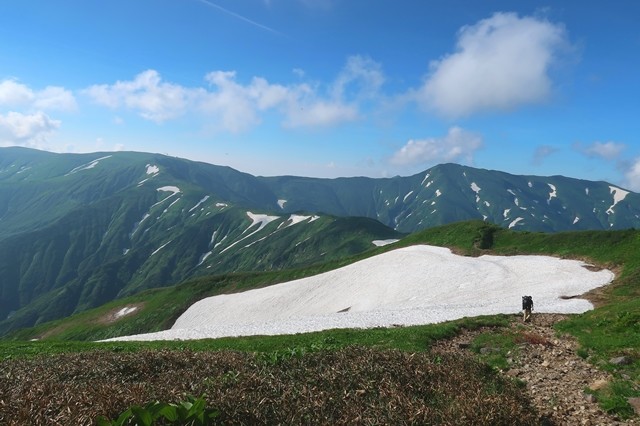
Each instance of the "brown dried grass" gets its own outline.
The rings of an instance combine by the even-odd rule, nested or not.
[[[179,402],[187,395],[205,396],[208,406],[222,411],[217,421],[226,424],[435,424],[441,425],[484,424],[500,425],[535,425],[537,417],[529,401],[516,385],[498,376],[489,368],[470,358],[363,348],[350,348],[336,351],[324,351],[272,361],[263,356],[231,351],[201,352],[165,350],[118,353],[99,351],[22,360],[7,360],[0,363],[0,425],[90,425],[100,415],[113,418],[133,404],[142,405],[150,401]]]

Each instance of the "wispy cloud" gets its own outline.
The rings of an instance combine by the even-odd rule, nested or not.
[[[611,161],[619,158],[622,152],[626,148],[625,144],[612,141],[602,142],[596,141],[587,145],[578,142],[573,145],[576,150],[591,158],[598,158]]]
[[[207,0],[195,0],[208,6],[216,9],[224,13],[237,19],[259,28],[277,35],[283,35],[282,33],[276,30],[265,25],[261,24],[246,17],[223,7],[211,1]]]
[[[532,161],[533,165],[538,166],[542,164],[546,158],[559,151],[558,148],[548,145],[541,145],[536,148],[533,157]]]

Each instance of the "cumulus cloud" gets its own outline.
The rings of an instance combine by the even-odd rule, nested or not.
[[[72,92],[62,87],[56,86],[48,86],[44,89],[39,91],[35,91],[26,85],[10,79],[0,82],[0,106],[15,108],[25,108],[37,110],[59,110],[68,111],[75,110],[77,106],[76,100]]]
[[[6,114],[0,114],[0,142],[4,145],[18,145],[34,147],[41,147],[48,135],[60,126],[60,121],[52,119],[43,112],[38,112],[31,114],[24,114],[17,112],[9,112]]]
[[[212,71],[205,76],[207,87],[187,87],[163,81],[156,70],[148,70],[140,73],[132,80],[92,86],[82,91],[96,103],[115,110],[123,108],[133,111],[144,118],[158,123],[177,118],[188,112],[202,113],[213,128],[231,132],[245,131],[259,124],[267,110],[280,113],[282,125],[286,127],[312,127],[333,126],[360,119],[360,103],[377,93],[384,80],[380,67],[377,63],[367,58],[355,56],[348,59],[346,65],[332,84],[326,86],[323,92],[321,85],[304,82],[286,85],[272,83],[261,77],[254,77],[247,83],[239,82],[234,71]]]
[[[399,150],[390,159],[391,164],[401,166],[447,162],[456,162],[473,163],[473,156],[476,151],[482,147],[483,143],[480,136],[459,127],[451,127],[446,136],[439,138],[433,138],[418,140],[410,140]]]
[[[559,52],[568,45],[567,36],[563,26],[533,17],[520,17],[514,13],[495,13],[494,15],[473,25],[462,27],[459,31],[455,52],[431,63],[431,71],[424,84],[417,93],[417,100],[426,107],[448,117],[460,117],[489,110],[509,110],[521,105],[542,102],[551,95],[552,83],[549,73],[551,66],[557,61]]]
[[[118,81],[112,85],[94,85],[83,91],[87,95],[97,103],[113,109],[123,106],[136,112],[142,117],[158,123],[171,119],[177,118],[185,112],[188,103],[188,99],[191,95],[191,91],[181,86],[163,82],[158,72],[154,70],[147,70],[137,75],[132,81]]]
[[[622,151],[626,148],[625,144],[612,141],[604,142],[597,141],[587,145],[579,143],[574,144],[574,148],[581,152],[585,155],[592,158],[599,158],[610,161],[614,160],[620,157]]]

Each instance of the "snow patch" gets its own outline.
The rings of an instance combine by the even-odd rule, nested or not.
[[[287,201],[288,200],[283,199],[279,199],[277,202],[278,206],[282,209],[284,209],[284,206]]]
[[[227,336],[292,334],[338,328],[367,328],[436,323],[466,317],[497,314],[512,314],[519,311],[518,301],[522,294],[533,294],[537,313],[582,313],[594,307],[584,299],[571,297],[610,283],[614,276],[608,269],[595,272],[587,270],[583,262],[544,256],[492,256],[468,257],[455,255],[447,248],[428,246],[412,246],[391,251],[318,275],[249,291],[206,298],[190,306],[169,331],[122,337],[111,340],[158,340],[214,338]],[[475,297],[469,299],[469,291],[462,291],[472,283]]]
[[[395,243],[396,242],[400,240],[396,239],[387,239],[385,240],[376,240],[372,241],[372,244],[379,247]]]
[[[155,255],[156,254],[170,243],[173,240],[171,240],[161,246],[153,252],[151,253],[150,257]]]
[[[573,225],[574,225],[579,222],[580,218],[576,216],[573,221]]]
[[[519,222],[523,220],[523,218],[522,217],[518,217],[509,224],[508,228],[510,229],[516,226]]]
[[[548,185],[551,190],[551,191],[549,194],[549,198],[547,199],[547,203],[549,204],[552,198],[558,197],[557,196],[557,192],[556,187],[552,184],[548,183],[547,185]]]
[[[179,188],[175,186],[166,186],[158,188],[157,187],[157,191],[164,192],[172,192],[173,194],[174,195],[181,192]]]
[[[438,188],[436,191],[436,196],[438,197],[442,195],[442,193]]]
[[[209,195],[206,195],[193,207],[188,211],[189,213],[196,209],[205,202],[209,199]]]
[[[405,195],[403,199],[403,203],[406,203],[407,199],[407,198],[411,196],[411,193],[412,195],[414,191],[411,191]]]
[[[109,155],[107,156],[101,157],[94,160],[90,162],[77,167],[73,169],[64,176],[67,176],[83,170],[88,170],[94,168],[98,165],[100,161],[111,157],[113,155]]]
[[[137,306],[134,306],[130,307],[125,307],[115,313],[114,317],[116,318],[120,318],[130,314],[137,310],[138,308]]]
[[[154,165],[147,164],[146,167],[146,174],[150,175],[154,174],[152,175],[158,174],[160,170],[158,166]]]
[[[607,209],[606,213],[609,214],[613,214],[614,212],[613,208],[620,202],[624,200],[625,198],[629,193],[629,192],[613,186],[609,186],[610,190],[610,193],[613,194],[613,204]]]
[[[424,185],[425,181],[429,178],[430,174],[431,173],[427,173],[423,179],[423,182],[422,180],[421,185]]]
[[[472,182],[471,184],[471,188],[477,195],[481,189],[475,182]]]

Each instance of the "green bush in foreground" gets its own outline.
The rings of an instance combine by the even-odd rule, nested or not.
[[[126,425],[149,426],[159,424],[193,426],[201,426],[211,424],[218,415],[220,411],[206,408],[206,403],[203,397],[198,398],[190,397],[188,399],[177,404],[165,403],[159,401],[148,403],[143,407],[135,405],[126,410],[116,420],[110,420],[103,416],[99,416],[97,422],[97,426],[121,426]]]

